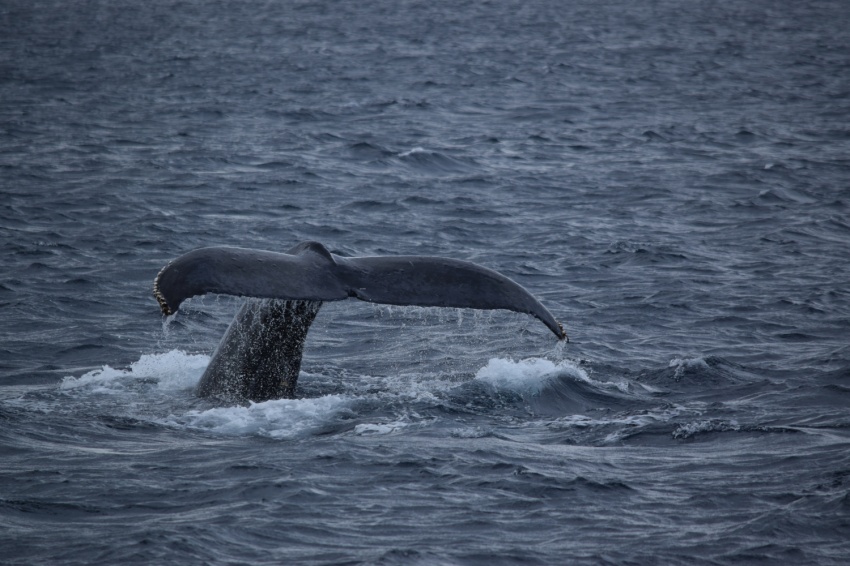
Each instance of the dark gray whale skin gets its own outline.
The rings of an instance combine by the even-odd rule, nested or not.
[[[185,299],[193,296],[214,293],[260,298],[265,300],[248,302],[238,313],[216,350],[198,386],[199,395],[227,402],[261,401],[294,397],[305,337],[323,301],[336,301],[353,297],[364,301],[384,304],[509,310],[529,314],[539,319],[561,340],[568,339],[562,326],[541,303],[520,285],[502,274],[470,262],[437,257],[411,256],[345,258],[331,254],[321,243],[308,241],[300,243],[284,253],[227,247],[202,248],[184,254],[164,267],[154,280],[154,294],[165,315],[174,314]]]
[[[287,301],[276,299],[249,300],[239,311],[220,342],[198,385],[197,392],[200,397],[212,398],[225,403],[257,402],[281,398],[294,398],[307,333],[322,303],[318,301]]]

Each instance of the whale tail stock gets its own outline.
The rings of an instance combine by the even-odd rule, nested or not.
[[[331,254],[320,242],[302,242],[284,253],[225,247],[202,248],[184,254],[164,267],[154,281],[154,295],[166,316],[176,312],[184,300],[193,296],[214,293],[260,298],[243,306],[225,334],[199,384],[198,395],[229,401],[257,401],[294,396],[304,342],[310,325],[324,301],[337,301],[352,297],[365,301],[384,304],[509,310],[529,314],[539,319],[561,340],[568,339],[561,325],[542,304],[520,285],[502,274],[473,263],[439,257],[413,256],[345,258]]]
[[[309,329],[323,302],[318,301],[287,301],[275,299],[246,302],[234,318],[216,349],[197,387],[197,392],[200,397],[213,398],[226,403],[251,401],[258,402],[274,399],[295,397],[295,390],[300,370],[304,344]]]

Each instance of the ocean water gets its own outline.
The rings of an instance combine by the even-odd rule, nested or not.
[[[365,1],[94,1],[4,0],[0,6],[0,526],[0,563],[21,564],[848,564],[850,556],[850,7],[843,1]],[[572,342],[560,345],[538,321],[516,313],[368,305],[354,300],[325,304],[308,337],[297,398],[240,406],[218,406],[195,396],[194,387],[241,300],[218,295],[192,299],[175,317],[163,318],[151,292],[153,277],[167,261],[196,247],[227,244],[282,252],[302,240],[319,240],[337,255],[437,255],[473,261],[509,275],[533,293],[565,326]]]

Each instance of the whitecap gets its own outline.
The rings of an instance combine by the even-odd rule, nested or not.
[[[558,365],[546,359],[533,358],[517,361],[511,359],[491,358],[487,365],[478,370],[474,379],[487,383],[496,388],[509,390],[519,393],[539,393],[545,386],[548,381],[557,371]]]
[[[128,382],[140,380],[155,380],[159,390],[180,390],[194,387],[210,360],[209,356],[200,354],[189,354],[180,350],[172,350],[164,353],[143,355],[126,369],[117,369],[105,364],[99,369],[88,372],[79,377],[69,376],[64,377],[59,389],[66,390],[88,387],[99,393],[111,393],[123,391]]]
[[[629,388],[628,382],[602,382],[592,379],[585,370],[572,361],[566,360],[555,363],[549,360],[540,358],[530,358],[519,361],[515,361],[511,359],[491,358],[486,366],[477,371],[475,378],[499,389],[504,389],[523,394],[538,394],[546,387],[548,382],[553,378],[566,376],[575,380],[580,381],[601,389],[609,389],[614,388],[627,393]]]
[[[433,153],[421,147],[415,147],[407,151],[399,153],[399,157],[404,158],[416,154],[424,153],[425,154],[430,154]]]

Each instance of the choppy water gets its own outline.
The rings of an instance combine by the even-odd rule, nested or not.
[[[426,2],[5,1],[0,6],[0,471],[0,548],[5,563],[600,564],[848,563],[850,549],[850,8],[842,1]],[[574,342],[561,348],[542,324],[518,314],[373,306],[353,301],[325,305],[309,335],[297,398],[237,407],[212,406],[192,391],[239,301],[228,297],[197,298],[166,323],[150,293],[153,277],[166,261],[197,246],[225,244],[281,251],[304,239],[319,240],[341,255],[426,254],[472,260],[510,275],[529,289],[565,324]]]

